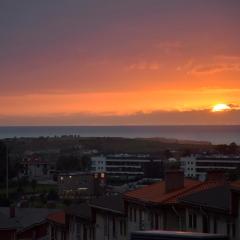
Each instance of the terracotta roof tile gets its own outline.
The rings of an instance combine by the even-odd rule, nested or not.
[[[176,203],[178,199],[186,195],[194,193],[200,191],[216,187],[217,186],[222,185],[222,182],[212,181],[201,182],[196,180],[193,180],[185,178],[184,181],[184,187],[180,189],[170,192],[166,193],[165,188],[165,181],[163,181],[150,185],[128,192],[124,194],[124,198],[127,200],[139,201],[141,202],[155,204],[165,204]]]
[[[65,213],[64,211],[61,211],[57,212],[49,214],[47,219],[50,221],[54,222],[58,224],[65,224]]]

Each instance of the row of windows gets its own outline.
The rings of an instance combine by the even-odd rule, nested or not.
[[[111,165],[117,166],[121,165],[122,166],[141,166],[142,164],[143,163],[135,162],[114,162],[116,161],[110,162],[108,161],[106,165],[112,166]]]
[[[217,162],[198,162],[197,161],[196,166],[209,166],[224,167],[240,167],[240,163],[229,163],[225,162],[227,163]]]
[[[197,228],[197,217],[196,213],[190,213],[188,216],[188,225],[189,229],[194,230],[198,229]],[[202,225],[202,232],[207,233],[211,232],[210,231],[210,227],[209,218],[208,216],[203,214],[201,217]],[[235,237],[236,233],[236,227],[234,223],[227,223],[226,226],[226,231],[228,236],[230,236]],[[215,234],[219,233],[218,230],[218,218],[216,217],[214,217],[213,222],[213,233]]]
[[[107,172],[124,172],[122,171],[127,172],[139,172],[142,170],[137,168],[122,167],[114,168],[116,167],[112,168],[114,167],[108,167],[106,168]]]
[[[105,236],[109,237],[111,234],[113,238],[116,238],[117,234],[117,230],[118,230],[116,222],[117,222],[115,217],[110,217],[106,216],[104,219],[104,236]],[[127,229],[126,222],[126,221],[122,219],[122,220],[119,221],[119,231],[121,236],[126,236]]]

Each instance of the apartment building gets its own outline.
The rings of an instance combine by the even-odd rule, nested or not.
[[[21,168],[20,177],[29,177],[30,179],[34,179],[39,180],[46,179],[50,178],[50,172],[52,168],[51,164],[47,163],[49,162],[39,157],[32,156],[30,157],[24,158],[21,162]]]
[[[220,234],[224,236],[228,236],[230,240],[234,240],[239,239],[240,235],[240,181],[232,182],[228,182],[224,176],[223,172],[218,170],[209,172],[208,177],[204,182],[187,178],[184,177],[183,171],[175,170],[170,170],[166,172],[165,180],[134,190],[125,193],[121,195],[108,196],[104,196],[96,198],[87,203],[74,206],[66,215],[66,228],[69,232],[66,239],[76,240],[96,240],[100,239],[111,240],[125,240],[130,239],[132,233],[138,231],[158,230],[177,231],[183,231],[201,233]]]
[[[65,173],[60,173],[58,176],[58,191],[59,195],[61,198],[70,199],[81,199],[79,198],[86,199],[90,198],[93,196],[97,196],[103,194],[105,188],[106,176],[104,173],[94,173],[96,174],[85,172],[69,172]]]
[[[125,240],[127,237],[127,219],[125,214],[124,203],[123,199],[121,195],[118,195],[114,196],[104,196],[96,199],[91,202],[90,205],[92,209],[94,218],[94,220],[96,224],[95,232],[97,237],[96,239],[110,240]]]
[[[191,177],[198,178],[202,180],[206,179],[207,173],[209,171],[219,169],[229,172],[233,171],[239,168],[240,168],[240,156],[235,156],[215,155],[190,155],[192,156],[183,157],[180,159],[181,167],[184,171],[186,177]]]
[[[30,239],[41,240],[48,239],[48,226],[47,219],[48,215],[58,211],[54,209],[38,208],[26,208],[4,207],[0,207],[0,240],[25,240]],[[60,237],[59,239],[63,240]]]
[[[93,156],[91,160],[92,162],[91,168],[93,173],[100,173],[102,172],[107,173],[108,178],[113,180],[126,181],[132,181],[137,180],[143,178],[148,169],[151,164],[155,164],[154,168],[159,172],[155,173],[151,171],[153,175],[158,175],[158,177],[163,177],[163,162],[161,159],[153,158],[149,155],[139,154],[135,155],[127,154],[113,154],[115,155],[99,156]]]

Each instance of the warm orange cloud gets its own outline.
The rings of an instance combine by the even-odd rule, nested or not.
[[[140,0],[105,2],[94,0],[90,3],[86,1],[65,2],[57,5],[49,1],[39,1],[33,4],[28,4],[17,1],[13,4],[7,1],[0,10],[2,36],[0,40],[0,115],[10,122],[15,119],[22,123],[27,119],[33,118],[41,119],[45,123],[50,115],[52,124],[60,116],[65,116],[63,122],[71,124],[70,116],[81,115],[99,116],[107,121],[114,120],[114,116],[126,119],[133,123],[136,118],[127,116],[141,115],[142,119],[154,113],[165,112],[160,115],[166,117],[169,112],[169,121],[177,122],[178,118],[170,119],[178,115],[181,121],[182,112],[187,116],[188,111],[200,111],[198,117],[203,109],[211,109],[214,104],[223,103],[234,106],[240,106],[240,56],[239,11],[240,3],[236,1],[206,1],[179,0],[165,1]],[[152,118],[154,124],[157,118]]]

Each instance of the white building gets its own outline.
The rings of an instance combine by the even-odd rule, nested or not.
[[[20,177],[28,176],[30,179],[38,179],[36,180],[46,179],[50,177],[50,175],[51,165],[45,160],[44,160],[39,157],[28,157],[30,158],[23,159],[21,163],[21,170]]]
[[[107,174],[108,178],[126,178],[129,180],[135,180],[143,177],[144,175],[144,169],[147,163],[155,162],[162,163],[162,160],[158,159],[154,159],[149,156],[151,155],[139,154],[135,155],[127,154],[113,154],[115,155],[100,156],[96,156],[92,157],[91,162],[92,160],[91,169],[93,173],[96,173],[103,172]]]
[[[240,168],[240,156],[234,156],[214,155],[190,155],[192,156],[183,157],[180,159],[181,165],[181,167],[184,171],[186,177],[196,177],[200,179],[205,179],[206,175],[209,170],[222,169],[220,170],[230,171],[237,170],[235,169]]]
[[[91,168],[92,172],[97,173],[106,172],[106,157],[102,155],[98,156],[95,156],[91,158]]]

